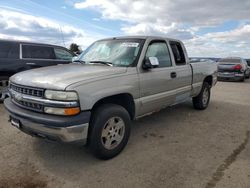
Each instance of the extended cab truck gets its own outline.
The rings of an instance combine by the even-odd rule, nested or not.
[[[54,65],[61,64],[67,64],[72,62],[72,58],[76,55],[63,47],[46,44],[35,43],[19,41],[5,40],[0,40],[0,101],[5,98],[5,91],[8,84],[9,77],[19,72],[31,69],[36,68]]]
[[[104,159],[112,158],[122,151],[128,141],[131,121],[170,105],[181,103],[192,96],[194,108],[202,110],[208,107],[210,96],[210,90],[217,80],[217,66],[213,63],[200,63],[190,64],[183,43],[178,40],[150,36],[148,37],[123,37],[106,39],[95,42],[86,50],[80,56],[76,63],[37,69],[19,73],[11,77],[9,89],[12,98],[5,99],[4,104],[10,115],[10,122],[22,131],[34,136],[66,142],[80,142],[88,145],[94,154],[98,157]]]

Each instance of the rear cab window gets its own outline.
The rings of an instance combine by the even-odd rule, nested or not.
[[[185,56],[184,51],[181,44],[179,42],[175,41],[170,41],[170,45],[174,56],[175,62],[177,66],[186,65],[187,61],[186,63],[186,59]]]
[[[22,47],[22,58],[41,59],[56,59],[53,47],[42,46],[36,45],[29,45],[23,44]]]
[[[19,59],[19,45],[20,47],[19,43],[9,42],[0,42],[0,58],[16,59]]]

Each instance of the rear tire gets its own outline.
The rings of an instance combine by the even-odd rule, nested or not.
[[[245,82],[245,76],[239,81],[244,82]]]
[[[0,103],[3,102],[4,98],[4,96],[2,96],[2,92],[7,86],[8,88],[8,83],[9,77],[5,76],[0,76]]]
[[[211,86],[206,82],[204,82],[202,87],[201,91],[198,96],[194,97],[193,96],[193,100],[192,98],[194,108],[199,110],[203,110],[207,108],[210,101]]]
[[[98,158],[107,160],[112,158],[116,156],[123,150],[127,143],[130,135],[130,126],[131,122],[129,114],[126,109],[121,106],[113,104],[104,104],[97,108],[93,113],[93,117],[91,118],[89,135],[88,144],[92,153]]]

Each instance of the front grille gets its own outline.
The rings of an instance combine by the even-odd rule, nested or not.
[[[11,83],[9,87],[10,88],[10,92],[12,97],[12,101],[17,105],[23,108],[34,111],[42,112],[43,110],[43,105],[38,103],[25,101],[22,97],[20,98],[18,97],[19,93],[21,95],[26,95],[38,98],[42,98],[44,95],[44,89],[30,87],[18,85]]]
[[[39,98],[43,97],[44,93],[44,90],[43,89],[35,88],[34,88],[23,86],[18,85],[14,84],[11,83],[10,85],[10,89],[11,89],[19,93],[33,96],[37,97],[41,97]]]
[[[41,112],[43,111],[43,105],[35,103],[28,102],[24,101],[18,101],[14,99],[14,103],[21,107],[23,107],[30,110]]]

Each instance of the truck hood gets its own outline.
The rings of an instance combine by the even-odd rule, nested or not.
[[[65,65],[60,65],[47,67],[36,69],[26,71],[16,74],[10,78],[10,81],[16,84],[33,87],[50,89],[59,90],[65,90],[67,86],[79,82],[84,81],[88,81],[97,79],[101,79],[106,76],[110,76],[125,73],[128,69],[125,67],[114,67],[103,65],[94,65],[72,64]]]

